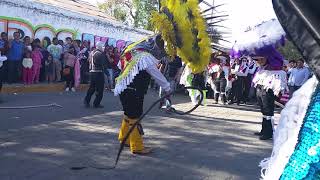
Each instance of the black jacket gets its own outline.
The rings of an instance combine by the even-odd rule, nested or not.
[[[89,66],[90,72],[104,72],[106,68],[107,69],[109,61],[108,62],[108,58],[105,53],[100,51],[101,50],[95,50],[90,54],[89,59]]]

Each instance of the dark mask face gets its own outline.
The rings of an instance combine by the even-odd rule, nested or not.
[[[156,35],[151,37],[150,38],[143,41],[136,45],[132,48],[133,50],[136,49],[143,49],[151,54],[157,59],[159,60],[163,58],[166,54],[164,47],[164,42],[162,39],[160,35]]]
[[[314,74],[317,76],[318,80],[320,80],[320,18],[319,20],[320,12],[320,0],[310,0],[306,1],[296,0],[273,0],[274,9],[277,15],[279,20],[287,34],[288,38],[293,41],[311,69],[312,69]]]
[[[164,48],[164,42],[161,37],[161,35],[157,35],[152,37],[146,41],[145,46],[146,50],[150,53],[157,59],[159,60],[163,58],[166,54]]]
[[[158,35],[153,38],[154,44],[154,46],[151,52],[154,57],[159,60],[163,58],[166,54],[164,47],[164,42],[161,37],[161,35]]]

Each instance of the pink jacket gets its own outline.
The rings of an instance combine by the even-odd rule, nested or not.
[[[79,88],[80,82],[80,57],[78,56],[75,63],[74,68],[74,79],[76,89],[78,86]]]
[[[41,62],[43,58],[42,54],[39,49],[40,48],[36,48],[36,49],[32,51],[31,56],[33,63],[33,65],[36,65],[41,66]]]

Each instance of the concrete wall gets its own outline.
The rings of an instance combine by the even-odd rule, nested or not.
[[[133,28],[127,27],[116,21],[108,21],[97,18],[76,13],[52,6],[34,2],[31,0],[0,0],[0,32],[8,32],[11,37],[14,31],[20,31],[25,36],[29,36],[33,38],[38,38],[42,40],[45,36],[51,39],[55,36],[63,40],[67,37],[71,37],[82,40],[90,40],[92,47],[95,43],[93,42],[102,41],[108,42],[109,45],[118,46],[122,46],[129,41],[133,42],[141,39],[153,33],[152,32]]]

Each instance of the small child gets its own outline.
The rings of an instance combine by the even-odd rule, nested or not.
[[[48,59],[45,60],[45,73],[47,82],[50,83],[53,81],[54,70],[53,65],[53,56],[50,54],[49,53]]]
[[[33,63],[32,72],[33,70],[33,76],[32,78],[33,82],[38,83],[39,83],[40,71],[41,66],[41,62],[43,57],[39,47],[35,47],[31,54],[32,59]]]
[[[25,54],[25,56],[22,62],[23,68],[23,81],[25,85],[29,85],[32,84],[33,73],[32,69],[33,65],[33,62],[31,56],[31,52],[27,51]]]

